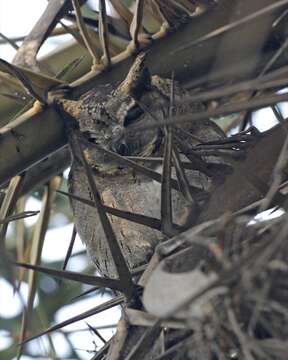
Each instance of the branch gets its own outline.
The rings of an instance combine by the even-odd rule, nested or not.
[[[182,80],[193,79],[193,85],[218,80],[224,81],[231,78],[232,71],[234,80],[255,74],[262,62],[271,57],[271,53],[267,52],[260,55],[260,51],[274,20],[279,16],[279,11],[267,14],[242,27],[236,27],[232,31],[206,41],[186,50],[180,51],[175,55],[171,54],[179,47],[212,31],[271,4],[271,0],[245,0],[233,2],[229,0],[222,0],[213,8],[197,18],[193,18],[185,25],[165,38],[155,41],[147,54],[147,64],[152,72],[164,76],[170,76],[171,71],[175,71],[175,79]],[[9,154],[9,159],[5,156],[0,159],[0,183],[6,182],[10,177],[20,173],[63,146],[66,142],[63,125],[59,116],[54,110],[49,107],[36,114],[30,110],[19,119],[9,124],[9,128],[2,128],[0,134],[3,139],[0,143],[1,154]],[[101,84],[114,83],[123,79],[133,59],[125,55],[113,61],[113,65],[110,71],[105,71],[101,73],[89,73],[71,85],[72,89],[71,96],[77,98],[82,94]],[[25,146],[13,133],[24,135]],[[55,174],[55,168],[50,172],[51,176]],[[16,150],[21,147],[20,153]],[[234,78],[236,73],[238,78]],[[37,135],[41,133],[41,138]]]
[[[58,149],[64,146],[66,142],[64,130],[64,124],[58,113],[51,107],[43,109],[34,107],[15,120],[0,129],[0,147],[1,151],[0,164],[0,184],[7,182],[12,177],[30,167]]]
[[[39,50],[43,43],[50,34],[58,22],[69,9],[71,9],[71,5],[69,0],[50,0],[47,5],[46,9],[35,25],[31,31],[26,37],[16,55],[13,60],[14,64],[29,68],[36,71],[38,70],[38,66],[36,61],[36,57]]]
[[[272,27],[273,21],[277,18],[282,7],[257,18],[241,27],[235,27],[228,32],[221,33],[220,30],[226,25],[247,16],[271,4],[270,0],[254,0],[253,2],[246,0],[232,2],[228,0],[223,0],[199,17],[190,19],[188,23],[163,38],[156,40],[149,48],[146,59],[147,64],[152,74],[156,74],[160,76],[169,77],[174,70],[176,80],[185,83],[192,78],[194,85],[217,81],[231,80],[231,76],[235,81],[251,75],[272,56],[268,53],[260,54]],[[113,69],[109,72],[91,72],[73,83],[71,97],[75,99],[92,88],[105,83],[113,83],[121,81],[132,64],[134,59],[128,54],[123,53],[113,59]],[[175,55],[175,50],[190,43],[210,33],[214,33],[218,29],[219,35],[202,41],[187,49],[179,50]],[[283,1],[276,1],[275,3],[283,3]]]
[[[288,121],[259,135],[259,138],[254,140],[247,150],[245,155],[245,159],[236,163],[232,174],[226,178],[226,181],[211,192],[211,196],[206,208],[201,212],[198,223],[217,218],[226,212],[234,212],[264,197],[259,185],[257,184],[266,184],[267,188],[270,182],[274,167],[277,162],[280,153],[287,136]],[[287,178],[287,172],[285,172],[286,177],[283,181]]]

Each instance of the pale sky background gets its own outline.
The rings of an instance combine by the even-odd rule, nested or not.
[[[0,31],[6,36],[11,38],[27,34],[43,12],[47,4],[46,0],[0,0]],[[43,260],[47,262],[63,259],[66,253],[72,230],[73,225],[68,222],[65,226],[54,228],[48,231],[43,252]],[[18,295],[14,295],[11,286],[4,280],[0,278],[0,316],[7,318],[13,317],[22,311],[22,306]],[[109,300],[108,296],[101,297],[92,297],[78,302],[72,305],[64,307],[56,316],[56,322],[62,321],[70,317],[94,307],[103,302]],[[78,331],[70,335],[70,338],[82,359],[90,359],[94,353],[89,353],[85,350],[94,350],[93,340],[97,342],[98,347],[102,345],[101,341],[96,339],[89,331]],[[106,325],[117,321],[120,315],[119,307],[106,312],[106,313],[88,318],[86,321],[92,326]],[[60,359],[67,355],[67,345],[63,336],[59,333],[53,333],[52,337]],[[68,36],[55,37],[46,42],[41,53],[43,55],[54,49],[58,45],[64,42],[70,41]],[[262,132],[276,123],[268,123],[263,120],[271,109],[256,111],[255,118],[257,125]],[[68,269],[75,271],[82,271],[88,261],[85,255],[70,260]],[[0,45],[0,57],[10,62],[15,54],[15,50],[9,45]],[[44,354],[47,347],[47,339],[35,340],[29,345],[35,354],[39,354],[39,348]],[[11,342],[5,331],[0,329],[0,350],[8,346]],[[81,321],[71,326],[63,328],[66,331],[79,330],[88,329],[85,321]],[[40,208],[40,201],[31,197],[27,203],[27,209],[32,210],[36,210]],[[84,249],[79,238],[75,242],[74,253]],[[108,339],[112,333],[112,329],[102,330],[102,335]],[[21,288],[21,293],[24,299],[27,294],[27,284],[23,284]],[[287,104],[279,106],[285,117],[288,116]],[[33,224],[37,218],[31,218],[27,220],[27,224]],[[22,360],[31,360],[34,358],[23,357]],[[44,357],[37,357],[38,360],[49,359]],[[91,1],[97,7],[97,1]],[[57,253],[55,250],[55,243],[57,243]]]
[[[0,0],[0,31],[6,36],[11,38],[28,34],[31,29],[45,9],[47,2],[46,0]],[[99,326],[112,324],[118,321],[120,314],[119,308],[115,308],[98,315],[87,318],[86,321],[80,321],[73,325],[65,327],[63,330],[71,333],[69,337],[81,359],[90,359],[94,355],[95,347],[93,342],[96,342],[97,350],[104,344],[87,329],[87,323],[93,326]],[[42,260],[46,262],[51,262],[64,259],[69,243],[73,226],[70,222],[65,225],[48,230],[44,245]],[[9,283],[0,278],[0,317],[9,318],[13,317],[21,312],[23,308],[18,295],[13,295],[13,291]],[[94,296],[87,298],[65,307],[56,314],[56,323],[63,321],[70,317],[90,309],[110,299],[106,294],[104,297]],[[58,353],[59,359],[67,356],[67,344],[63,335],[57,332],[52,334],[53,341]],[[55,37],[48,40],[43,47],[40,54],[42,56],[55,49],[56,46],[64,42],[71,41],[71,37],[69,36]],[[36,355],[38,360],[49,360],[44,356],[40,357],[39,354],[45,354],[45,347],[47,350],[47,340],[45,337],[40,340],[33,341],[29,346],[31,350]],[[68,270],[77,271],[81,271],[85,268],[88,258],[84,255],[71,258],[68,264]],[[16,51],[9,45],[0,45],[0,58],[11,62]],[[3,329],[0,329],[0,350],[5,348],[11,344],[11,340]],[[40,209],[41,202],[31,197],[27,200],[26,210],[36,210]],[[75,243],[73,254],[85,249],[78,237]],[[103,337],[109,339],[113,333],[113,329],[100,330]],[[27,297],[28,285],[23,283],[21,289],[21,294],[24,299]],[[38,217],[36,217],[25,220],[28,225],[34,224]],[[36,358],[22,357],[21,360],[31,360]],[[96,7],[98,1],[90,1]],[[50,286],[53,286],[53,278],[51,278]],[[55,251],[55,244],[57,244],[57,251]],[[72,333],[73,330],[79,331]],[[36,297],[36,304],[38,300]]]

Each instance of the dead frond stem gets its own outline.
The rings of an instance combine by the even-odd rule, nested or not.
[[[78,0],[72,0],[73,7],[75,11],[76,18],[78,27],[84,42],[93,60],[93,64],[96,68],[100,63],[100,59],[98,54],[92,43],[84,21],[81,13],[81,9]]]
[[[109,67],[111,63],[111,58],[109,46],[109,34],[107,20],[107,16],[105,0],[100,0],[99,3],[99,36],[103,51],[103,61],[105,65]]]

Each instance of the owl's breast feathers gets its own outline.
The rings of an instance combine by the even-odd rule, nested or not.
[[[108,88],[103,87],[104,92],[92,92],[81,100],[80,112],[77,119],[80,130],[85,137],[99,146],[125,156],[152,156],[161,157],[163,150],[164,134],[162,130],[154,129],[143,132],[126,132],[127,128],[140,124],[151,124],[166,118],[169,111],[171,80],[161,78],[157,76],[150,76],[142,61],[136,62],[134,68],[116,90],[111,92]],[[85,156],[92,169],[94,178],[104,204],[108,206],[156,218],[160,219],[161,185],[143,175],[137,174],[128,167],[124,166],[88,144],[85,149]],[[113,277],[117,276],[116,271],[99,218],[97,210],[79,201],[72,200],[72,204],[77,231],[87,247],[90,256],[102,274]],[[133,268],[141,265],[147,261],[153,252],[155,246],[163,236],[159,231],[109,215],[112,225],[129,266]],[[192,122],[188,125],[182,126],[182,142],[191,143],[190,132],[201,141],[217,140],[225,135],[210,119],[203,122]],[[70,176],[70,191],[75,195],[85,198],[92,199],[91,193],[84,169],[80,163],[74,159]],[[189,104],[189,94],[175,83],[174,93],[176,105],[180,99],[182,104],[174,107],[174,116],[190,113],[203,109],[203,104]],[[179,191],[173,190],[172,194],[173,216],[176,223],[187,206],[187,202]],[[204,187],[209,183],[209,179],[198,171],[187,170],[187,177],[191,184]],[[145,111],[146,107],[152,112],[153,118]]]

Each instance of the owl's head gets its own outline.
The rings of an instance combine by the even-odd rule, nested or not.
[[[154,153],[161,142],[161,135],[158,129],[154,129],[140,133],[141,132],[126,131],[131,128],[136,129],[138,124],[147,124],[155,121],[149,114],[145,113],[141,104],[143,104],[151,110],[156,103],[159,95],[153,88],[148,68],[144,65],[144,58],[142,55],[137,57],[124,81],[114,90],[106,86],[91,92],[81,101],[80,115],[78,121],[81,132],[87,137],[89,141],[115,152],[123,156],[148,156]],[[105,171],[108,169],[119,168],[113,159],[106,154],[100,152],[94,149],[87,149],[89,163],[94,167],[100,171]],[[158,110],[158,116],[162,116],[162,112]]]

